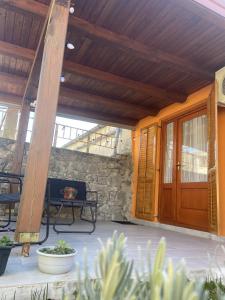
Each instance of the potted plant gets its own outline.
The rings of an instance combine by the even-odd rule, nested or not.
[[[53,274],[61,274],[69,272],[73,268],[74,262],[74,257],[76,253],[75,249],[71,248],[64,240],[59,240],[56,245],[57,246],[53,246],[43,247],[37,250],[38,258],[38,266],[40,271],[44,273]]]
[[[11,241],[9,237],[5,235],[0,239],[0,276],[4,274],[8,260],[11,250],[13,246],[13,241]]]

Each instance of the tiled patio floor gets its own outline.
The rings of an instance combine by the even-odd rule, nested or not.
[[[152,250],[153,256],[161,237],[165,237],[167,242],[167,256],[172,258],[176,264],[181,258],[185,258],[189,270],[194,271],[200,271],[208,269],[209,263],[208,254],[213,254],[218,242],[205,238],[196,237],[182,233],[146,226],[136,225],[126,225],[110,222],[98,222],[96,231],[92,235],[76,234],[56,234],[51,230],[50,236],[45,245],[49,245],[53,244],[59,239],[64,239],[77,250],[76,260],[82,267],[83,259],[83,249],[85,246],[88,250],[88,257],[90,268],[93,272],[93,261],[99,247],[98,237],[104,241],[112,235],[113,231],[124,232],[128,239],[127,244],[127,253],[130,259],[134,259],[137,267],[140,263],[137,253],[138,246],[142,247],[144,257],[146,250],[146,245],[148,240],[152,240]],[[57,281],[70,281],[75,279],[76,275],[76,270],[65,275],[54,276],[41,273],[37,268],[37,261],[36,250],[39,246],[32,246],[30,257],[25,258],[20,256],[20,248],[13,249],[7,267],[6,273],[0,279],[0,291],[2,287],[23,286],[28,284],[32,285]],[[222,264],[225,260],[225,256],[220,252],[217,256],[218,261]]]

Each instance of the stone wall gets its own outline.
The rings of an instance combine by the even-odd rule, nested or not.
[[[51,158],[49,168],[49,177],[79,180],[87,182],[88,188],[91,190],[96,190],[98,193],[99,202],[98,211],[98,220],[125,220],[129,219],[131,206],[131,188],[132,166],[131,155],[121,155],[114,158],[106,157],[57,148],[52,148]],[[12,163],[12,159],[15,142],[11,140],[0,138],[0,171],[11,171]],[[29,145],[27,143],[23,163],[23,173],[24,173]]]

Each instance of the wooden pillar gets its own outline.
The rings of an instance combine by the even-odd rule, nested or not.
[[[69,13],[70,0],[55,0],[52,5],[48,25],[46,32],[45,41],[37,97],[37,103],[33,128],[27,164],[25,174],[24,183],[16,229],[15,238],[19,242],[27,243],[39,240],[39,234],[48,173],[48,168],[52,143],[59,91],[62,66]]]
[[[14,140],[16,136],[17,123],[18,119],[18,115],[19,109],[14,107],[8,107],[7,112],[6,110],[6,115],[5,120],[3,134],[3,138],[11,139]]]
[[[13,173],[20,174],[21,172],[22,164],[23,160],[24,150],[28,125],[30,112],[30,103],[27,101],[23,101],[20,112],[20,116],[18,129],[16,143],[14,153],[12,171]]]

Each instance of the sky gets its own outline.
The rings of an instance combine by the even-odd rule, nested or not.
[[[58,127],[58,134],[59,138],[57,140],[57,146],[61,147],[61,146],[65,144],[78,135],[81,135],[85,132],[82,130],[89,130],[93,128],[99,124],[83,121],[67,118],[60,116],[56,116],[56,123],[61,125],[63,125]],[[28,126],[28,130],[26,140],[28,142],[30,142],[32,128],[33,126],[34,115],[35,113],[34,112],[30,112],[30,118]],[[0,105],[0,124],[4,114],[4,113],[7,109],[7,107],[2,105]],[[74,128],[77,128],[81,130],[77,130]],[[61,138],[63,134],[64,138]],[[72,127],[72,129],[69,128]]]
[[[93,128],[99,124],[89,122],[72,119],[58,116],[56,118],[56,123],[62,125],[68,126],[85,130],[89,130]],[[28,131],[26,141],[29,142],[30,142],[31,134],[31,132],[33,124],[34,112],[31,112],[30,114],[30,118],[28,126]],[[60,139],[60,137],[57,141],[57,146],[61,146],[70,140],[68,139]],[[60,126],[59,129],[60,131],[62,128],[62,126]],[[81,132],[82,134],[82,131]]]

